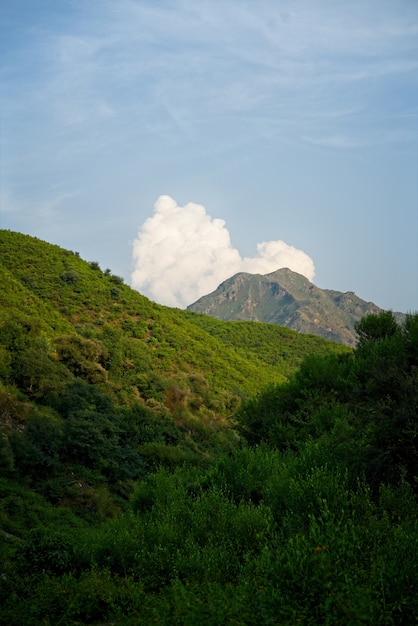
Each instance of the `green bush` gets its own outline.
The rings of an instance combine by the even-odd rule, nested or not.
[[[74,285],[80,282],[82,277],[81,276],[76,270],[71,269],[67,271],[66,271],[61,274],[61,280],[66,283],[72,285]]]
[[[25,574],[31,574],[43,572],[47,572],[51,574],[60,574],[71,571],[74,567],[74,557],[75,553],[73,540],[70,535],[60,532],[53,532],[49,529],[37,528],[30,532],[27,538],[17,551],[17,561],[19,570]]]
[[[26,476],[38,481],[54,475],[61,466],[60,461],[60,455],[62,448],[62,441],[63,437],[62,428],[60,422],[51,418],[44,414],[33,413],[27,420],[25,429],[21,432],[13,432],[9,437],[10,446],[13,452],[14,462],[15,467],[19,472],[22,477]]]

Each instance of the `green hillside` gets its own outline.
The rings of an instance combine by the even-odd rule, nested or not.
[[[283,329],[248,323],[238,327],[220,323],[215,326],[200,316],[157,305],[127,286],[108,269],[102,270],[97,263],[84,261],[76,253],[19,233],[0,231],[0,275],[2,286],[0,298],[0,348],[3,354],[3,384],[16,388],[32,402],[63,412],[57,401],[77,383],[93,385],[119,410],[140,411],[150,421],[149,432],[156,428],[160,430],[160,437],[145,436],[134,438],[136,452],[149,463],[171,463],[173,459],[189,458],[193,454],[204,458],[219,446],[234,445],[238,436],[233,426],[235,413],[242,401],[250,398],[268,383],[284,381],[298,366],[307,353],[327,353],[341,350],[336,344],[298,335]],[[164,427],[176,434],[163,436]]]
[[[303,335],[283,326],[258,322],[236,321],[225,322],[203,314],[181,311],[180,315],[206,331],[210,336],[218,338],[226,346],[258,366],[262,368],[267,364],[274,366],[276,370],[281,372],[286,378],[293,373],[307,355],[312,354],[344,353],[348,350],[330,341],[326,342],[322,337],[307,334]]]
[[[223,322],[200,314],[159,306],[123,284],[122,279],[71,252],[25,235],[0,230],[0,626],[114,625],[161,624],[171,626],[272,624],[279,626],[413,624],[418,613],[418,512],[417,491],[418,469],[418,315],[407,315],[401,325],[389,311],[367,316],[355,324],[359,340],[355,350],[275,325],[252,322]]]
[[[102,271],[96,262],[86,263],[75,253],[24,235],[2,231],[0,239],[0,268],[3,287],[1,297],[1,313],[3,317],[17,319],[30,317],[32,326],[37,324],[38,329],[32,331],[49,338],[52,350],[57,348],[56,341],[62,336],[71,335],[97,342],[97,349],[101,352],[100,363],[107,391],[125,398],[131,395],[146,401],[159,394],[152,387],[152,377],[172,386],[178,386],[188,397],[200,401],[196,375],[202,376],[199,385],[211,389],[216,396],[217,414],[227,415],[240,399],[253,394],[267,382],[283,380],[300,362],[307,351],[316,353],[338,350],[337,346],[328,342],[304,338],[275,327],[262,327],[248,324],[241,327],[239,342],[224,339],[230,334],[227,324],[218,325],[219,331],[214,333],[213,326],[203,324],[199,317],[155,304],[123,284],[123,280],[107,270]],[[250,344],[266,343],[266,354],[258,351],[256,365]],[[248,355],[242,348],[244,335],[249,349]]]

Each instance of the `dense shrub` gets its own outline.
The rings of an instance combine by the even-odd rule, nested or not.
[[[276,327],[243,323],[230,324],[154,305],[99,267],[60,249],[29,240],[20,255],[21,238],[2,233],[0,348],[0,415],[2,431],[0,454],[0,623],[9,626],[72,624],[211,624],[350,625],[415,623],[418,612],[417,475],[418,317],[411,315],[399,326],[390,313],[363,319],[358,325],[359,345],[353,352]],[[238,406],[239,436],[233,430]]]
[[[355,472],[362,466],[370,483],[377,489],[381,483],[388,480],[395,484],[403,467],[411,481],[418,475],[418,425],[416,417],[418,413],[418,387],[417,383],[418,361],[418,316],[408,315],[403,325],[398,325],[391,313],[385,312],[377,316],[366,317],[357,326],[360,337],[359,346],[352,355],[314,357],[307,359],[289,382],[283,385],[272,385],[242,407],[238,414],[241,432],[251,445],[263,442],[283,450],[297,450],[301,443],[311,438],[327,440],[331,449],[334,433],[339,451],[343,452],[339,435],[341,425],[345,423],[345,463]]]

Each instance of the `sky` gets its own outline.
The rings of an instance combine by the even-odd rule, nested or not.
[[[96,261],[157,303],[184,308],[237,272],[268,274],[284,266],[297,271],[323,289],[351,291],[383,308],[407,312],[418,312],[418,0],[314,0],[59,0],[1,0],[0,13],[0,228],[28,234],[77,252],[87,261]]]

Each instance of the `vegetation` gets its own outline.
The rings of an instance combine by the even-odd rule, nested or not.
[[[365,317],[357,323],[358,345],[354,350],[275,326],[244,322],[228,323],[155,305],[132,290],[110,272],[59,248],[19,234],[1,231],[0,373],[0,625],[148,624],[217,625],[414,624],[418,613],[418,512],[417,493],[418,315],[408,315],[400,325],[390,311]]]

